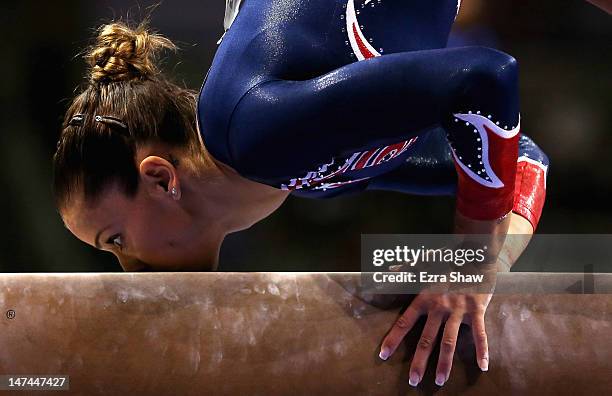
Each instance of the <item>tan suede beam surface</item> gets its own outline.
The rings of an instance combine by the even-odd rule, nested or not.
[[[490,352],[490,370],[484,374],[476,367],[470,328],[462,328],[450,379],[442,388],[434,384],[438,347],[434,351],[424,381],[415,389],[408,384],[409,363],[424,322],[420,321],[401,348],[385,363],[378,358],[380,343],[409,297],[363,295],[359,289],[359,274],[233,273],[121,273],[113,274],[0,274],[0,374],[70,375],[70,392],[21,392],[17,394],[98,395],[309,395],[321,394],[380,395],[420,394],[513,395],[610,394],[612,383],[612,294],[572,294],[562,287],[554,294],[495,294],[486,315]],[[552,278],[565,281],[574,293],[583,275],[561,275],[514,273],[499,276],[499,290],[517,285],[536,285]],[[612,275],[591,274],[587,283],[599,291],[612,287]]]

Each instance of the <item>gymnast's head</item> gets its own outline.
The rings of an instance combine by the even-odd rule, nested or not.
[[[211,185],[222,174],[203,146],[196,123],[196,93],[173,83],[162,75],[156,62],[163,51],[176,49],[168,38],[149,32],[144,24],[134,29],[123,23],[112,23],[100,27],[95,42],[84,56],[90,66],[87,81],[67,109],[54,159],[54,195],[57,207],[66,227],[83,242],[115,254],[125,271],[141,271],[207,270],[215,268],[221,243],[228,230],[213,208],[192,209],[198,204],[205,205],[206,199],[195,201],[195,180],[207,179]]]

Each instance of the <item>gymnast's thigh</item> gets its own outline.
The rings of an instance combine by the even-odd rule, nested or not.
[[[415,137],[425,130],[451,120],[452,111],[467,108],[478,108],[487,111],[489,105],[498,103],[488,97],[476,96],[474,87],[484,87],[487,93],[501,90],[495,80],[504,75],[500,70],[510,70],[511,57],[500,52],[479,46],[398,53],[374,58],[361,62],[355,62],[313,79],[302,81],[271,80],[259,84],[242,97],[233,114],[228,136],[235,164],[242,163],[242,169],[257,169],[271,175],[283,170],[278,164],[295,165],[298,154],[317,163],[322,163],[332,157],[396,143]],[[262,161],[264,157],[274,159],[266,170]],[[481,108],[471,102],[480,103],[480,98],[484,102]],[[490,114],[502,114],[501,109]],[[500,97],[513,96],[509,93]]]

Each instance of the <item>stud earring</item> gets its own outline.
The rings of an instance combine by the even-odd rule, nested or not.
[[[171,190],[171,195],[174,197],[178,196],[177,195],[177,190],[174,186]]]

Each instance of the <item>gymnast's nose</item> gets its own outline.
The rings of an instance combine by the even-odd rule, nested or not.
[[[151,272],[152,268],[145,263],[137,259],[124,257],[118,257],[118,261],[125,272]]]

